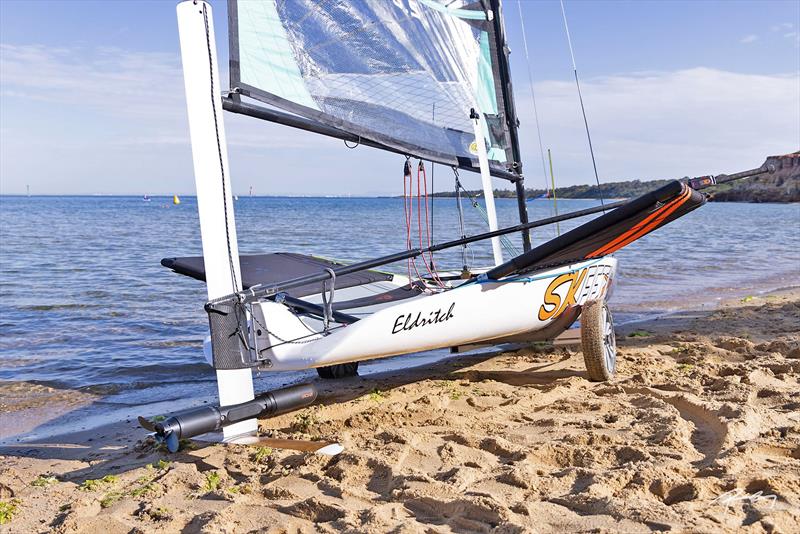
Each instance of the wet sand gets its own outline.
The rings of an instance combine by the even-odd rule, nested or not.
[[[31,444],[0,448],[0,500],[15,513],[0,531],[17,532],[588,532],[609,531],[800,532],[800,290],[794,289],[728,303],[714,312],[685,312],[619,329],[618,376],[611,384],[586,381],[580,351],[541,345],[510,352],[486,352],[457,356],[428,367],[318,384],[322,394],[318,406],[260,422],[262,433],[271,437],[338,440],[346,450],[334,458],[294,451],[197,442],[173,456],[159,451],[131,421]]]
[[[40,384],[25,382],[0,382],[0,440],[15,435],[24,433],[40,425],[82,406],[86,406],[98,398],[94,395],[80,391],[59,389]]]

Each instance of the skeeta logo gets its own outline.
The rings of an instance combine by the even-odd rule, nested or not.
[[[570,305],[576,304],[576,292],[581,287],[587,271],[587,268],[583,270],[565,274],[559,276],[553,280],[545,291],[544,302],[539,309],[538,316],[539,320],[544,321],[559,315]],[[567,282],[570,283],[566,296],[562,303],[561,295],[555,291]]]

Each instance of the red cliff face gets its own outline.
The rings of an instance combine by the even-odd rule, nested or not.
[[[749,202],[800,202],[800,151],[788,154],[768,157],[766,163],[771,172],[757,177],[742,180],[727,188],[720,187],[717,191],[711,193],[711,200],[716,201]]]

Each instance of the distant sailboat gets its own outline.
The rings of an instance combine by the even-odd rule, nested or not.
[[[181,202],[178,196],[176,195],[174,195],[173,198],[173,204],[175,205],[179,205]]]
[[[150,202],[152,199],[148,196],[150,195],[145,194],[142,199],[145,202]]]

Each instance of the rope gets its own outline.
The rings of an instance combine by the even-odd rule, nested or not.
[[[318,340],[319,338],[315,337],[323,334],[325,332],[315,332],[289,340],[284,340],[274,333],[262,326],[259,320],[259,323],[266,332],[277,339],[279,343],[270,345],[259,350],[259,357],[262,352],[286,344],[307,344]],[[337,330],[345,327],[348,325],[341,325],[329,329],[328,333],[333,330]],[[259,362],[264,361],[259,359]],[[308,338],[314,338],[312,339],[306,339]]]
[[[430,215],[431,223],[431,239],[432,241],[435,228],[434,223],[435,190],[435,164],[431,161],[431,198],[431,217]],[[434,101],[432,104],[432,122],[435,126],[435,112],[436,104]],[[434,268],[433,261],[433,252],[429,253],[431,264],[431,268]]]
[[[221,177],[224,218],[228,257],[233,292],[239,291],[239,286],[234,265],[231,241],[228,215],[227,196],[224,164],[217,116],[216,103],[216,96],[214,88],[213,63],[210,34],[206,4],[202,3],[202,11],[204,20],[209,62],[210,88],[212,109],[214,120],[215,131]]]
[[[522,0],[517,0],[518,9],[523,39],[524,51],[529,82],[532,105],[538,137],[538,141],[545,185],[545,192],[549,189],[548,185],[547,174],[542,137],[535,95],[533,78],[530,59],[523,14],[521,4]]]
[[[605,206],[602,192],[600,189],[600,184],[592,142],[580,86],[579,78],[569,30],[563,0],[560,0],[561,9],[570,52],[572,61],[574,75],[582,113],[590,151],[594,172],[602,206]]]
[[[420,249],[428,248],[432,245],[430,226],[428,204],[427,177],[423,161],[421,159],[418,164],[417,179],[418,200],[417,204],[418,214],[419,239]],[[439,287],[444,288],[445,286],[436,272],[432,257],[429,251],[427,262],[423,251],[421,258],[431,278]],[[425,225],[426,241],[426,246],[423,246],[421,225],[419,222],[421,214],[420,203],[420,176],[422,176],[422,181],[424,189]]]
[[[324,315],[323,318],[323,331],[328,334],[329,330],[329,326],[332,319],[333,312],[332,308],[335,292],[336,274],[334,270],[330,268],[323,269],[330,274],[330,289],[326,288],[328,281],[323,281],[321,294],[322,298]]]
[[[413,215],[413,182],[411,172],[410,157],[406,157],[403,171],[404,175],[403,179],[404,183],[404,211],[406,227],[406,250],[412,250],[411,229],[411,219]],[[418,279],[422,278],[419,273],[416,263],[416,258],[409,258],[407,261],[407,267],[409,283],[411,284],[414,279],[411,274],[412,268]]]

